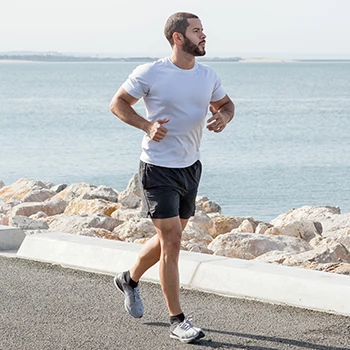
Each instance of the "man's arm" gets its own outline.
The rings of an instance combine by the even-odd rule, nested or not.
[[[223,99],[210,103],[210,110],[212,114],[212,117],[208,119],[207,124],[208,122],[207,129],[213,131],[217,133],[223,131],[226,126],[234,117],[235,107],[231,99],[226,95]]]
[[[162,125],[170,120],[168,119],[162,119],[157,121],[153,123],[148,121],[137,113],[132,106],[139,100],[135,98],[128,93],[121,87],[114,96],[110,104],[110,111],[120,119],[124,122],[128,124],[144,131],[153,140],[159,142],[166,136],[167,129]]]

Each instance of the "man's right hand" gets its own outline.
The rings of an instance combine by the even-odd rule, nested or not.
[[[164,119],[160,119],[155,122],[151,122],[147,131],[147,134],[150,138],[151,139],[157,142],[159,142],[164,139],[168,131],[168,130],[163,124],[167,123],[171,120],[168,118]]]

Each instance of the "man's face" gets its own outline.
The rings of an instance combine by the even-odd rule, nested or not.
[[[206,35],[204,34],[202,25],[200,19],[192,18],[188,20],[189,25],[186,30],[186,34],[184,37],[184,43],[182,47],[182,50],[194,56],[204,56],[206,53],[205,49],[205,45],[206,41],[205,42]]]

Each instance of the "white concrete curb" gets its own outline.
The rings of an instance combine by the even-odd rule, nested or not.
[[[0,250],[4,250],[7,251],[12,250],[16,250],[19,248],[25,237],[24,233],[21,229],[7,226],[0,225]]]
[[[201,290],[226,296],[246,298],[287,305],[350,316],[350,304],[348,300],[350,293],[350,277],[342,275],[252,261],[181,251],[179,264],[181,280],[181,285],[186,288]],[[49,232],[40,234],[27,235],[17,253],[18,257],[39,261],[54,263],[73,268],[112,275],[127,270],[134,263],[142,245],[63,233]],[[143,281],[159,282],[157,264],[144,274]]]

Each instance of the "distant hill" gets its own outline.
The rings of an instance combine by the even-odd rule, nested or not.
[[[98,57],[65,55],[60,53],[54,52],[50,53],[32,52],[7,52],[5,53],[0,53],[0,60],[23,61],[48,62],[146,62],[153,61],[159,59],[156,57]],[[210,58],[205,58],[201,57],[200,60],[203,61],[222,61],[237,62],[242,59],[239,57],[222,58],[218,57]]]

